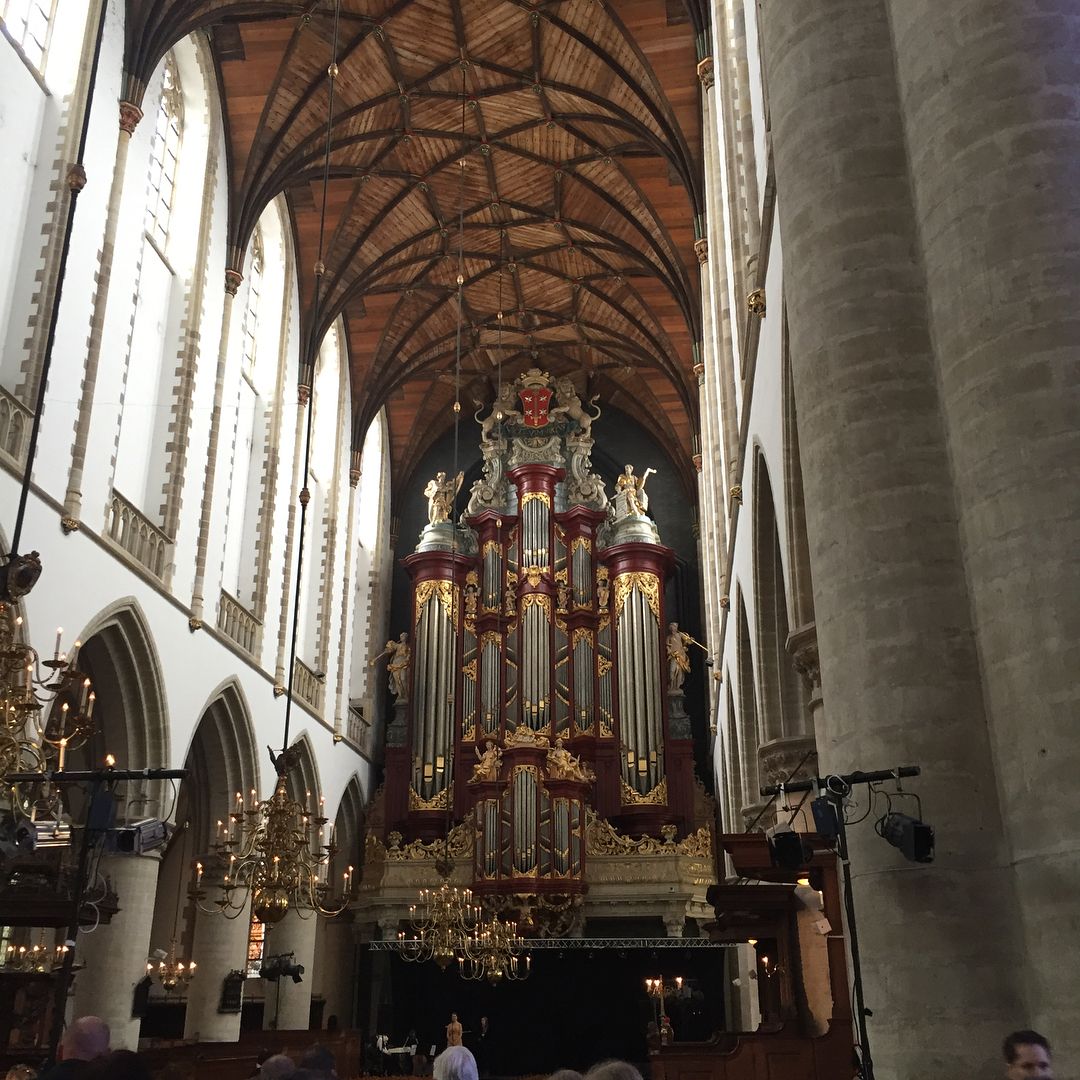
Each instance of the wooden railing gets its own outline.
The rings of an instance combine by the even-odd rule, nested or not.
[[[33,418],[32,412],[8,391],[0,387],[0,451],[15,464],[19,467],[23,464],[26,446]]]
[[[171,541],[167,534],[152,522],[131,503],[114,489],[111,497],[108,527],[108,536],[134,559],[158,578],[164,580],[168,564]]]
[[[324,681],[298,658],[295,660],[293,690],[300,699],[306,702],[321,714],[323,703]]]
[[[232,595],[222,589],[218,612],[218,628],[253,658],[257,655],[260,639],[261,621]]]

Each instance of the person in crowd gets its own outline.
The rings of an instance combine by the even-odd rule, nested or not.
[[[4,1080],[34,1080],[36,1073],[36,1069],[32,1066],[28,1064],[15,1064],[8,1069]]]
[[[572,1069],[564,1068],[558,1070],[550,1075],[549,1080],[584,1080],[581,1073]]]
[[[110,1030],[106,1022],[99,1017],[88,1015],[76,1019],[66,1028],[58,1049],[58,1063],[41,1074],[40,1080],[76,1080],[84,1074],[89,1062],[107,1053],[110,1045]]]
[[[336,1060],[332,1051],[326,1046],[317,1043],[304,1052],[300,1060],[298,1069],[292,1076],[291,1080],[336,1080],[337,1076],[336,1067]]]
[[[284,1054],[276,1054],[269,1057],[260,1065],[258,1075],[261,1080],[289,1080],[297,1072],[297,1065],[291,1058]]]
[[[459,1044],[449,1046],[435,1058],[433,1065],[433,1074],[434,1080],[479,1080],[476,1060],[469,1049]]]
[[[87,1063],[85,1071],[79,1074],[81,1080],[152,1080],[152,1072],[147,1061],[142,1055],[130,1050],[119,1049],[97,1057]]]
[[[455,1011],[451,1016],[450,1022],[446,1026],[447,1047],[457,1047],[462,1046],[462,1041],[463,1029]]]
[[[1032,1030],[1019,1030],[1008,1035],[1003,1042],[1003,1054],[1006,1066],[1005,1076],[1007,1080],[1053,1080],[1053,1068],[1050,1044],[1044,1036]]]
[[[595,1064],[585,1075],[584,1080],[642,1080],[641,1073],[632,1065],[622,1060],[612,1059]]]

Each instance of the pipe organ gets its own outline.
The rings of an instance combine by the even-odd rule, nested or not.
[[[689,731],[680,687],[669,686],[664,585],[674,563],[648,514],[644,482],[627,469],[612,500],[591,468],[592,420],[571,383],[532,369],[506,388],[483,425],[484,471],[459,522],[433,510],[414,553],[403,560],[412,580],[411,694],[397,705],[403,737],[387,740],[387,827],[409,838],[432,839],[464,819],[475,825],[474,887],[479,894],[580,894],[586,889],[585,828],[589,809],[631,832],[655,835],[666,825],[685,833],[691,822],[693,785]]]

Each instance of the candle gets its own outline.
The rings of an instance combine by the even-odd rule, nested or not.
[[[115,766],[116,762],[115,756],[110,753],[106,753],[104,761],[106,768],[112,768]]]
[[[196,862],[196,886],[197,888],[201,886],[201,882],[204,870],[202,862]]]
[[[33,664],[28,664],[26,668],[25,698],[26,702],[30,702],[32,699]]]
[[[86,718],[88,720],[92,718],[94,708],[96,700],[96,692],[91,691],[88,698],[88,704]]]
[[[250,801],[251,809],[254,810],[257,805],[256,793],[256,789],[252,788],[250,792]]]
[[[58,661],[59,659],[62,636],[63,631],[62,627],[58,627],[57,629],[54,653],[54,661]]]
[[[63,772],[65,765],[65,758],[68,739],[64,737],[59,740],[59,749],[58,770]]]

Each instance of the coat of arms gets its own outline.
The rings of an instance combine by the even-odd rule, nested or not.
[[[523,422],[526,427],[539,428],[546,426],[549,422],[548,410],[554,390],[545,386],[524,386],[518,393],[523,405]]]

